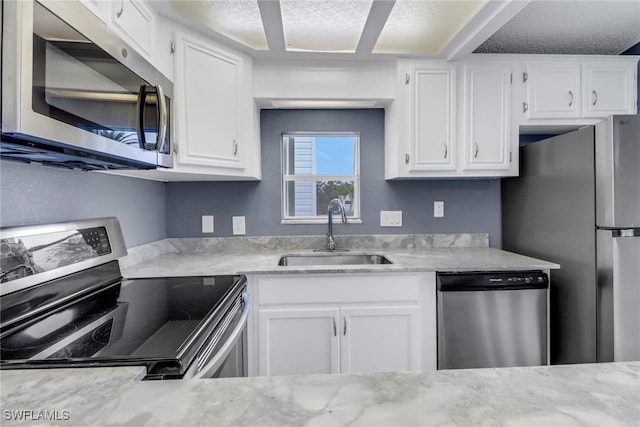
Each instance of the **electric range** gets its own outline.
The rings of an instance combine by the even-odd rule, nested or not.
[[[122,278],[117,259],[127,253],[118,222],[115,217],[61,224],[0,229],[0,369],[100,366],[138,365],[147,367],[147,379],[197,378],[246,375],[246,322],[250,300],[246,290],[246,278],[241,275],[201,277],[172,277],[129,279]]]

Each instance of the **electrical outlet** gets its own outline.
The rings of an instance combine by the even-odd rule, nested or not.
[[[444,217],[444,201],[434,201],[434,217],[438,218],[440,217]]]
[[[213,233],[214,231],[214,216],[210,215],[203,215],[202,218],[202,233]]]
[[[233,235],[244,235],[246,234],[245,225],[245,216],[233,216],[232,219],[232,223]]]
[[[380,211],[380,227],[402,227],[402,211]]]

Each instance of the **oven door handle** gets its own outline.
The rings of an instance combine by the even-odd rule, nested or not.
[[[213,358],[204,365],[191,379],[209,378],[209,373],[216,372],[225,360],[228,355],[236,344],[246,326],[248,317],[251,307],[251,298],[249,293],[245,291],[242,295],[244,303],[243,311],[240,320],[227,340],[216,353]]]

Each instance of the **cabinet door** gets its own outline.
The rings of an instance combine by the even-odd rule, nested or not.
[[[339,330],[341,337],[341,373],[351,373],[402,371],[416,371],[420,369],[419,362],[420,353],[419,312],[418,306],[382,306],[380,307],[345,307],[341,309],[342,320]]]
[[[583,117],[606,117],[612,114],[636,114],[636,107],[635,64],[587,64],[583,65]]]
[[[178,160],[180,164],[237,168],[243,168],[238,141],[238,96],[242,62],[240,58],[215,49],[198,40],[181,37],[176,66],[178,109]]]
[[[338,318],[339,312],[337,308],[317,308],[276,309],[260,309],[259,313],[258,374],[271,376],[276,375],[287,375],[333,373],[339,373],[339,353]]]
[[[107,17],[108,15],[108,3],[104,0],[80,0],[82,4],[86,6],[90,10],[104,22],[108,21]]]
[[[455,170],[455,133],[454,129],[455,105],[454,87],[455,73],[454,69],[415,69],[413,73],[414,86],[413,91],[413,126],[413,131],[411,153],[405,153],[405,163],[409,164],[410,171],[438,170]]]
[[[551,63],[529,64],[525,73],[526,95],[526,100],[523,108],[527,119],[558,118],[580,118],[580,64],[567,63],[561,64]]]
[[[131,45],[140,53],[150,59],[153,57],[154,22],[152,13],[138,0],[121,0],[109,3],[111,8],[110,19],[111,26]],[[91,3],[96,3],[95,0],[86,0]]]
[[[511,127],[510,111],[511,87],[511,68],[491,65],[467,65],[465,69],[465,102],[464,167],[468,169],[494,170],[509,169],[510,161],[509,155],[511,139],[510,131]]]

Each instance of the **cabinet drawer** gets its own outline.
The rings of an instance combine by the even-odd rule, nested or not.
[[[396,302],[417,301],[419,296],[419,287],[422,276],[418,274],[404,273],[390,274],[319,274],[315,275],[303,274],[296,274],[259,277],[257,281],[258,299],[258,305],[273,304],[310,303],[341,303]]]

